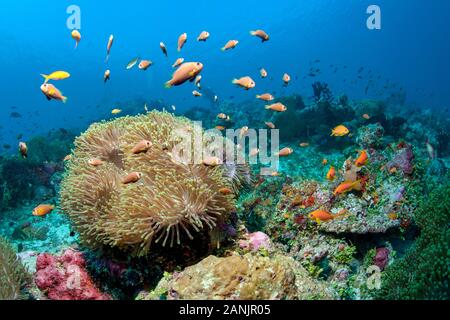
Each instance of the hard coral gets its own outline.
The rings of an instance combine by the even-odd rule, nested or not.
[[[16,300],[24,298],[22,291],[30,280],[27,270],[23,266],[18,259],[14,250],[3,238],[0,238],[0,300]]]
[[[186,118],[177,118],[167,112],[153,112],[141,116],[121,118],[113,121],[94,124],[86,132],[76,139],[74,152],[61,186],[61,207],[69,215],[83,242],[92,248],[111,247],[127,250],[139,255],[146,254],[153,243],[170,244],[180,244],[185,237],[194,238],[192,231],[203,232],[214,229],[235,210],[235,194],[222,194],[219,190],[225,188],[236,190],[246,178],[239,178],[247,170],[229,165],[211,167],[200,164],[193,164],[175,159],[172,151],[183,141],[179,135],[174,134],[176,130],[183,130],[185,136],[191,136],[200,129]],[[133,155],[132,148],[142,140],[149,140],[152,145],[149,151]],[[133,172],[142,172],[142,177],[137,183],[122,184],[122,178]],[[89,165],[88,160],[95,158],[103,161],[102,165],[97,167]],[[204,142],[203,149],[210,146]]]
[[[53,300],[110,300],[109,296],[100,292],[85,269],[85,260],[81,253],[70,250],[66,250],[60,257],[50,255],[49,253],[40,254],[37,259],[36,266],[35,283],[40,290],[45,292],[48,297]]]

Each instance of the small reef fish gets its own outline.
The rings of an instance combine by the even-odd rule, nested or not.
[[[435,149],[434,148],[429,142],[428,140],[426,143],[426,148],[428,155],[431,160],[435,159],[436,155]]]
[[[201,93],[196,90],[195,89],[192,93],[194,97],[200,97],[203,95]]]
[[[217,118],[224,120],[225,120],[229,118],[229,116],[227,116],[227,115],[223,113],[219,113],[217,116]]]
[[[222,160],[217,157],[211,156],[209,157],[204,158],[202,163],[207,166],[217,166],[222,164],[223,163]]]
[[[220,189],[219,188],[219,193],[223,194],[224,195],[228,195],[233,194],[233,191],[229,188],[225,187]]]
[[[268,93],[264,93],[266,94],[256,95],[256,98],[261,100],[269,102],[269,101],[273,101],[275,99],[274,96]]]
[[[389,214],[387,215],[390,220],[398,220],[398,215],[394,212],[389,212],[391,213],[387,213]]]
[[[92,158],[88,160],[88,164],[95,167],[100,166],[104,164],[104,161],[101,160],[97,158]]]
[[[203,76],[199,75],[195,78],[194,83],[198,88],[202,87],[200,85],[201,79],[202,81],[202,77]]]
[[[180,35],[178,39],[178,52],[180,52],[185,44],[187,40],[187,33],[184,33]]]
[[[301,143],[298,145],[301,147],[308,147],[309,145],[309,143],[305,142]]]
[[[139,59],[139,57],[137,57],[133,59],[127,64],[126,69],[129,70],[133,68],[137,63]]]
[[[326,165],[328,162],[328,160],[327,159],[323,159],[322,161],[322,165]]]
[[[172,68],[175,68],[179,66],[184,62],[184,58],[178,58],[174,63],[172,66]]]
[[[334,181],[335,180],[336,172],[335,168],[332,166],[330,166],[329,170],[326,175],[327,180],[332,181]]]
[[[356,159],[355,164],[356,166],[361,167],[367,164],[368,160],[368,156],[366,151],[364,150],[363,149],[360,153],[359,157]]]
[[[348,181],[342,183],[337,187],[333,193],[335,195],[339,194],[343,194],[351,191],[355,189],[359,189],[361,185],[361,181],[358,180],[354,182]]]
[[[70,161],[72,159],[72,155],[68,154],[70,155],[66,155],[63,160],[65,162]]]
[[[79,43],[81,40],[81,35],[79,31],[77,30],[73,30],[71,33],[71,37],[76,41],[75,48],[75,49],[77,48]]]
[[[162,42],[160,42],[160,47],[164,55],[167,57],[168,55],[167,49],[164,43]]]
[[[133,172],[127,175],[127,176],[123,178],[122,183],[125,184],[129,184],[138,182],[142,177],[142,173],[138,172]]]
[[[146,140],[142,140],[133,147],[131,151],[134,154],[138,154],[147,152],[150,148],[151,148],[152,144],[150,141]]]
[[[276,104],[267,105],[264,109],[276,111],[279,112],[283,112],[287,111],[287,107],[281,103],[274,103]]]
[[[277,171],[275,171],[271,173],[270,176],[274,177],[278,177],[282,175]]]
[[[218,97],[216,94],[214,97],[214,102],[217,102],[218,101]]]
[[[226,128],[223,126],[216,126],[215,129],[222,131],[224,131]]]
[[[232,82],[233,84],[241,87],[247,90],[254,88],[256,85],[254,81],[251,77],[247,76],[239,79],[233,79]]]
[[[153,64],[152,61],[148,60],[141,60],[138,66],[139,69],[144,71],[146,70]]]
[[[256,30],[254,31],[250,31],[250,34],[253,36],[259,37],[262,41],[263,43],[269,40],[270,38],[268,34],[263,30]]]
[[[260,71],[261,78],[266,78],[268,75],[267,71],[266,71],[263,67]]]
[[[184,83],[189,80],[195,79],[195,78],[203,69],[203,64],[199,62],[186,62],[181,65],[174,73],[171,80],[167,81],[165,85],[166,88],[170,88],[174,86],[178,86]]]
[[[336,218],[341,217],[348,215],[348,211],[345,209],[334,215],[324,210],[319,209],[312,212],[307,216],[312,220],[316,221],[316,223],[320,224],[320,223],[336,219]]]
[[[239,43],[239,41],[237,40],[231,40],[227,42],[224,47],[221,48],[222,51],[231,50],[229,49],[234,49]]]
[[[45,78],[44,84],[45,84],[50,80],[62,80],[66,79],[70,77],[70,73],[69,73],[65,71],[57,71],[50,74],[51,75],[41,74],[41,76]]]
[[[104,82],[106,83],[109,79],[110,81],[110,76],[111,72],[109,69],[105,71],[104,75],[103,79],[104,77]]]
[[[240,131],[240,138],[241,138],[247,135],[249,130],[249,127],[247,126],[245,126],[241,128]]]
[[[265,122],[265,124],[268,128],[273,129],[277,128],[276,127],[272,122]]]
[[[123,111],[120,109],[113,109],[111,112],[111,114],[116,115],[121,113]]]
[[[110,35],[107,46],[107,52],[106,63],[109,59],[110,53],[114,40],[114,36],[112,35]]]
[[[350,132],[348,128],[343,125],[339,125],[333,129],[332,130],[331,136],[337,136],[341,137],[346,135]]]
[[[282,80],[283,80],[285,86],[287,86],[291,80],[291,78],[286,72],[283,76]]]
[[[197,41],[201,41],[205,42],[210,36],[210,33],[206,31],[202,31],[199,36],[198,35]]]
[[[64,103],[66,103],[68,99],[67,97],[63,96],[63,95],[54,85],[47,83],[43,83],[45,84],[42,84],[40,89],[49,101],[52,99],[61,101]]]
[[[292,154],[293,153],[293,149],[291,148],[285,147],[287,148],[284,148],[277,153],[278,156],[281,157],[288,156]]]
[[[22,158],[25,159],[28,157],[28,148],[26,143],[24,142],[19,142],[19,147],[18,145],[19,152]]]
[[[176,107],[177,106],[173,105],[171,107],[173,111],[176,111]]]
[[[39,216],[41,217],[46,215],[52,212],[55,208],[55,206],[53,205],[46,204],[42,204],[38,206],[32,211],[32,215],[35,216]]]
[[[252,150],[251,148],[249,155],[250,157],[254,157],[258,155],[260,151],[258,148],[253,148]]]
[[[367,114],[363,114],[362,117],[367,120],[369,120],[371,117]]]

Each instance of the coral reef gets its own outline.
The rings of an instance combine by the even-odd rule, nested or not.
[[[60,256],[55,256],[45,253],[39,255],[36,264],[36,272],[34,276],[34,280],[38,288],[45,293],[48,298],[54,300],[110,300],[109,296],[100,292],[85,269],[86,267],[85,260],[80,252],[71,250],[67,250]]]
[[[225,188],[236,190],[243,179],[239,178],[240,173],[246,170],[237,170],[235,166],[208,166],[201,164],[192,164],[177,160],[172,152],[181,141],[181,137],[174,134],[176,129],[183,130],[185,135],[191,135],[200,129],[193,125],[188,119],[175,117],[170,114],[153,111],[145,115],[121,118],[113,121],[94,124],[82,135],[76,139],[74,152],[61,185],[61,206],[73,222],[82,242],[92,248],[111,247],[132,251],[139,255],[146,254],[154,243],[179,245],[186,236],[191,239],[195,236],[191,232],[208,232],[224,222],[235,209],[235,194],[223,194],[218,190]],[[140,141],[149,141],[151,145],[146,152],[135,154],[131,151]],[[139,181],[135,183],[123,183],[124,176],[138,172]],[[89,159],[98,159],[103,163],[99,166],[89,165]],[[205,141],[205,148],[209,148],[208,142]],[[222,136],[216,138],[224,141]]]
[[[137,299],[160,299],[164,297],[171,300],[178,299],[220,299],[250,300],[271,299],[333,299],[333,293],[310,278],[302,267],[296,264],[293,259],[277,254],[270,257],[266,257],[255,254],[248,254],[244,255],[234,254],[227,257],[220,258],[215,256],[210,256],[193,266],[187,268],[180,273],[175,273],[164,278],[153,292],[142,292]]]
[[[31,278],[28,272],[18,259],[14,250],[7,241],[0,237],[0,300],[16,300],[25,299],[27,295],[24,291],[31,281]]]

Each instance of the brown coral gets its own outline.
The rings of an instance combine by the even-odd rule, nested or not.
[[[140,255],[146,254],[153,243],[160,243],[162,246],[180,244],[185,236],[192,239],[195,232],[204,232],[215,228],[218,223],[225,220],[235,208],[234,195],[225,195],[218,192],[222,188],[235,188],[240,186],[242,179],[236,179],[236,173],[229,174],[228,166],[207,167],[201,164],[193,164],[176,160],[171,152],[181,141],[180,135],[174,135],[175,130],[182,129],[188,136],[202,130],[186,119],[175,117],[165,112],[150,112],[145,115],[121,118],[113,121],[94,124],[82,135],[75,140],[75,148],[61,187],[61,207],[70,217],[85,244],[95,248],[105,246],[129,250]],[[149,140],[153,145],[146,153],[134,154],[131,149],[142,140]],[[131,172],[140,172],[143,176],[137,183],[123,184],[121,179]],[[103,165],[95,167],[87,164],[92,157],[104,161]],[[246,171],[239,167],[238,173]]]

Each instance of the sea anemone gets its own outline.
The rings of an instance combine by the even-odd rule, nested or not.
[[[163,246],[181,244],[186,237],[193,239],[195,232],[200,233],[213,230],[235,210],[235,193],[225,195],[218,190],[225,188],[237,190],[249,174],[244,165],[230,174],[229,165],[207,166],[190,162],[177,161],[172,151],[182,142],[183,138],[175,134],[176,130],[184,130],[186,136],[192,136],[201,129],[185,118],[175,117],[169,113],[153,111],[144,115],[120,118],[113,121],[94,124],[83,134],[75,140],[75,148],[61,185],[61,207],[69,215],[84,244],[93,248],[112,247],[131,251],[138,255],[145,255],[153,244],[157,243]],[[143,140],[151,141],[151,146],[148,151],[136,154],[132,152],[134,146]],[[137,183],[123,184],[123,178],[134,171],[142,175]],[[94,158],[101,160],[103,165],[95,166],[89,165],[89,160]],[[195,151],[187,151],[183,155],[194,155]],[[205,149],[207,142],[202,142]],[[225,138],[217,137],[225,142]]]

